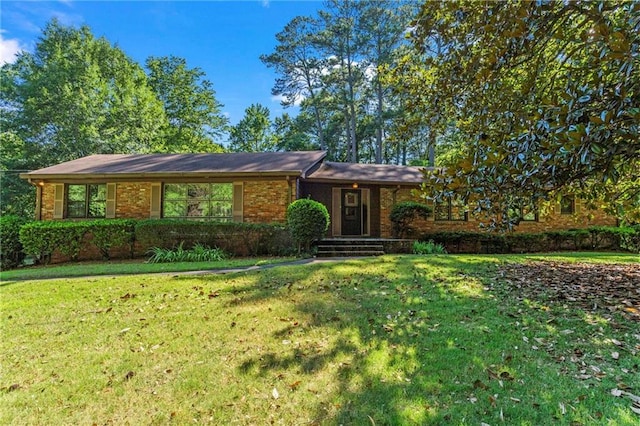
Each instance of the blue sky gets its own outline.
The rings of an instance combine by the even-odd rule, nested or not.
[[[271,91],[276,75],[259,60],[259,55],[271,53],[276,45],[275,35],[293,18],[300,15],[313,16],[323,3],[316,1],[159,1],[63,1],[51,2],[3,0],[0,4],[0,61],[11,61],[16,49],[32,50],[41,34],[41,30],[48,21],[55,17],[66,25],[88,25],[96,36],[103,36],[143,66],[146,57],[172,55],[185,58],[189,67],[198,67],[205,71],[207,77],[214,85],[218,101],[224,104],[223,110],[233,125],[239,121],[250,104],[261,103],[270,109],[272,119],[284,112],[278,101],[272,97]]]

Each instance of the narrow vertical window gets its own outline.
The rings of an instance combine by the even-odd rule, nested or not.
[[[560,210],[561,214],[566,215],[571,215],[575,213],[575,197],[571,196],[562,196],[560,203]]]
[[[459,197],[447,197],[441,202],[436,202],[434,210],[434,219],[437,221],[467,221],[468,217],[467,208],[464,200]]]

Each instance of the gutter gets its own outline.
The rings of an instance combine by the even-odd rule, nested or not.
[[[39,181],[70,180],[72,181],[89,179],[94,180],[125,181],[136,180],[140,181],[145,180],[151,180],[195,178],[200,179],[215,178],[217,179],[222,178],[226,179],[241,178],[281,177],[298,176],[302,173],[299,169],[289,171],[244,172],[186,172],[164,173],[151,172],[149,173],[80,173],[52,174],[24,173],[19,175],[20,178],[27,180],[30,184],[38,185],[32,181]]]

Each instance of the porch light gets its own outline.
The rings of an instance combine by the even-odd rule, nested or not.
[[[44,181],[39,181],[38,184],[40,186],[44,186]]]
[[[353,183],[352,186],[353,189],[357,189],[358,187],[358,183]]]

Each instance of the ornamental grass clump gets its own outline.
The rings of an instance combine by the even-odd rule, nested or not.
[[[183,247],[183,243],[182,243],[175,249],[168,249],[157,247],[152,248],[150,251],[151,256],[148,261],[150,263],[165,263],[188,262],[210,262],[221,261],[226,258],[224,251],[216,247],[211,248],[198,243],[193,246],[193,248],[185,250]]]
[[[299,255],[303,249],[306,253],[310,252],[311,245],[314,241],[322,239],[325,235],[328,229],[330,221],[329,213],[324,205],[316,201],[309,199],[299,199],[290,204],[287,209],[286,215],[287,225],[294,241],[298,247]]]

